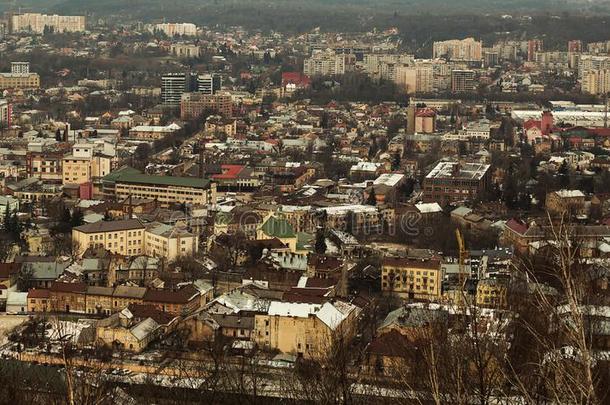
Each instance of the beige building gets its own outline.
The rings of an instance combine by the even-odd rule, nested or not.
[[[340,336],[348,341],[354,336],[358,316],[362,310],[357,306],[341,301],[327,302],[323,304],[291,303],[272,301],[266,314],[255,314],[253,340],[261,347],[311,358],[317,358],[324,357],[332,348],[333,342]]]
[[[304,67],[303,71],[305,75],[310,76],[341,75],[344,74],[346,70],[345,63],[345,55],[337,54],[333,51],[330,50],[325,52],[316,52],[310,57],[304,60]]]
[[[407,93],[410,94],[424,92],[432,92],[434,89],[434,71],[432,65],[418,65],[414,66],[400,66],[396,68],[395,83],[404,88]]]
[[[453,40],[434,42],[433,47],[433,58],[441,58],[445,57],[449,60],[464,61],[480,61],[482,58],[482,42],[477,41],[473,38],[467,38],[463,40]]]
[[[111,221],[102,221],[73,228],[72,233],[72,237],[73,243],[81,256],[87,248],[103,248],[113,253],[126,256],[141,255],[144,251],[144,235],[146,228],[138,219],[127,219],[129,220]]]
[[[86,16],[71,16],[49,15],[37,13],[25,13],[21,14],[13,15],[10,20],[10,24],[11,32],[20,32],[25,31],[43,34],[45,28],[53,30],[55,32],[74,32],[85,31]]]
[[[64,157],[62,163],[62,182],[64,185],[69,184],[82,184],[100,178],[109,174],[112,166],[112,158],[95,152],[95,145],[89,144],[75,144],[71,154]]]
[[[40,76],[36,73],[29,73],[25,74],[19,73],[0,73],[0,89],[36,89],[40,87]]]
[[[383,293],[389,295],[394,294],[402,298],[411,299],[422,299],[435,300],[441,297],[441,278],[440,261],[435,259],[420,260],[405,258],[396,258],[386,257],[382,263],[382,274],[381,287]]]
[[[160,205],[165,206],[182,203],[196,205],[216,204],[216,183],[210,181],[206,179],[192,177],[160,176],[148,175],[133,173],[124,173],[117,177],[114,184],[114,194],[117,199],[124,199],[129,197],[156,200]]]
[[[144,251],[146,255],[154,257],[161,257],[170,262],[175,260],[179,257],[192,256],[196,254],[198,250],[198,237],[189,232],[184,229],[161,223],[153,223],[147,227],[144,237]]]
[[[597,70],[590,70],[583,73],[582,76],[581,88],[582,92],[593,94],[606,94],[610,92],[610,69],[601,69]]]
[[[145,227],[137,218],[117,221],[102,221],[73,228],[72,239],[80,254],[89,248],[103,248],[113,253],[125,256],[134,256],[143,254],[154,257],[161,257],[170,262],[181,256],[191,256],[198,252],[198,237],[183,229],[160,223],[153,223]]]
[[[179,58],[198,58],[200,55],[200,47],[193,44],[189,44],[177,43],[171,45],[170,50],[171,54]]]
[[[133,315],[128,310],[124,310],[113,315],[106,319],[99,321],[96,326],[96,339],[98,343],[111,347],[138,353],[145,349],[150,343],[161,335],[163,328],[156,321],[151,318],[147,318],[139,322],[133,319]]]

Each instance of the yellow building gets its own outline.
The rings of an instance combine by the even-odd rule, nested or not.
[[[145,349],[148,345],[162,333],[162,327],[156,321],[151,318],[147,318],[140,322],[135,322],[129,310],[123,310],[97,323],[96,328],[96,338],[97,342],[107,346],[138,353]]]
[[[134,256],[143,254],[154,257],[161,257],[170,262],[181,256],[191,256],[198,252],[198,237],[182,228],[155,222],[145,226],[137,219],[114,221],[102,221],[73,228],[72,239],[75,247],[81,256],[89,248],[104,248],[112,253],[127,256]]]
[[[351,304],[340,301],[328,302],[324,304],[291,303],[272,301],[266,314],[255,314],[253,340],[261,347],[311,358],[317,358],[324,357],[332,347],[333,343],[337,338],[342,337],[348,341],[354,335],[356,328],[356,320],[362,309]]]
[[[81,255],[89,248],[103,248],[113,253],[126,256],[139,255],[143,253],[144,249],[144,233],[146,229],[144,225],[137,219],[127,219],[129,220],[111,221],[102,221],[73,228],[72,233],[73,244],[79,255]]]
[[[507,281],[500,279],[483,279],[478,282],[476,294],[476,304],[480,306],[503,307],[507,307]]]
[[[88,144],[74,144],[72,154],[65,156],[62,163],[62,182],[64,185],[69,184],[81,184],[86,183],[109,174],[111,169],[112,158],[100,154],[96,154],[94,150],[95,146]]]
[[[40,78],[38,74],[34,73],[0,73],[0,89],[13,89],[17,88],[22,89],[35,89],[40,87]]]
[[[382,293],[389,295],[394,294],[402,298],[411,299],[424,299],[435,300],[441,297],[441,280],[440,261],[436,259],[428,259],[424,260],[405,258],[396,258],[388,257],[383,259],[382,266]]]

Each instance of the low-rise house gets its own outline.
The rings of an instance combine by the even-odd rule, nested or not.
[[[161,336],[162,330],[161,326],[155,320],[150,317],[138,322],[133,319],[133,314],[127,309],[112,315],[108,318],[97,323],[96,328],[96,338],[97,342],[114,348],[138,353],[142,351],[153,341]]]
[[[6,305],[6,314],[23,314],[27,313],[28,307],[28,292],[21,292],[9,291],[7,296]]]

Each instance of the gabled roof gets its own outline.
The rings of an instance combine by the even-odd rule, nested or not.
[[[279,238],[292,238],[297,236],[291,224],[284,220],[276,218],[272,216],[263,224],[261,229],[266,235]]]
[[[137,219],[125,219],[127,220],[107,221],[102,221],[90,224],[83,225],[73,228],[78,231],[85,233],[93,233],[112,232],[136,229],[145,229],[144,225]]]

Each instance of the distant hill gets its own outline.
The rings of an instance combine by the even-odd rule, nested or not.
[[[36,10],[66,14],[85,14],[97,17],[117,16],[123,19],[148,21],[164,19],[168,21],[188,21],[203,25],[240,25],[251,28],[303,31],[315,27],[338,30],[357,30],[388,26],[414,15],[436,16],[502,14],[520,15],[529,14],[535,15],[566,14],[610,15],[610,0],[385,0],[178,0],[20,0],[19,5]],[[6,6],[10,0],[3,0],[0,4]]]

